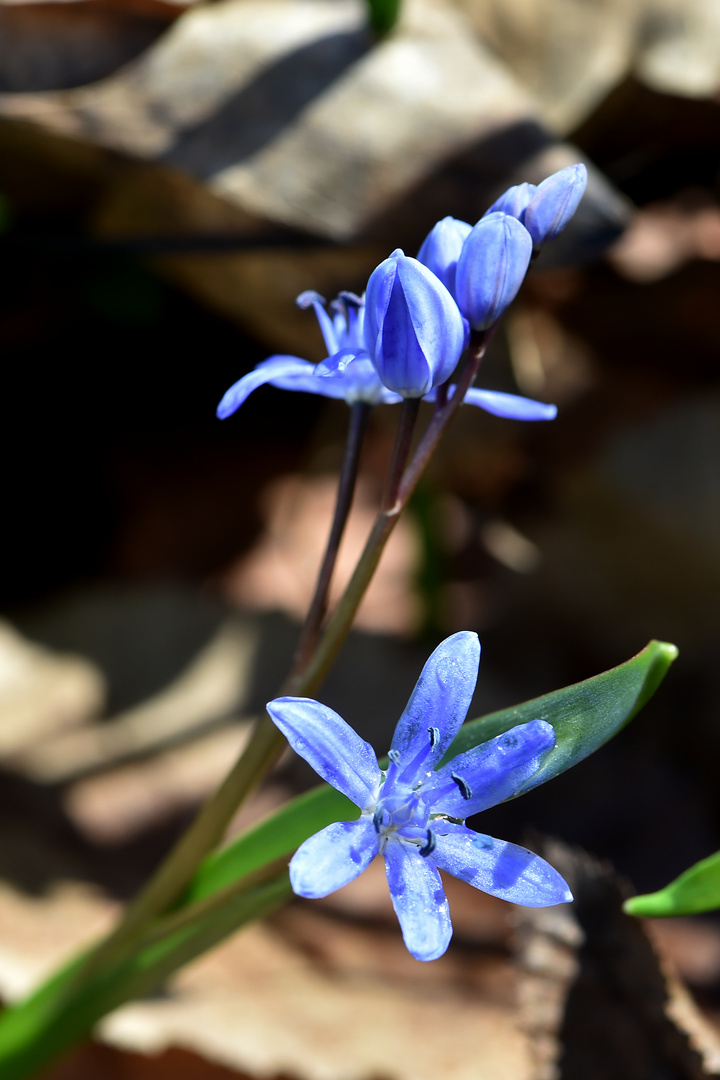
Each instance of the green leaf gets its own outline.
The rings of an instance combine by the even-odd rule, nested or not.
[[[328,785],[324,784],[292,800],[240,836],[226,848],[209,856],[202,864],[179,903],[183,906],[198,901],[227,886],[256,869],[296,850],[303,841],[332,822],[353,820],[359,817],[360,812],[357,806],[339,792]]]
[[[516,794],[522,794],[553,778],[588,756],[608,741],[635,716],[656,690],[678,653],[677,647],[667,643],[652,641],[641,652],[627,662],[589,679],[531,700],[518,706],[498,711],[464,725],[445,756],[445,761],[520,724],[539,719],[549,722],[555,730],[556,746],[546,756],[540,768]]]
[[[654,893],[636,896],[626,901],[623,907],[628,914],[645,917],[664,917],[696,914],[720,908],[720,851],[695,864],[664,888]]]
[[[540,769],[525,786],[524,792],[564,771],[605,743],[633,717],[654,692],[677,654],[675,646],[653,641],[643,651],[626,663],[585,681],[465,724],[446,755],[447,759],[531,719],[545,719],[554,726],[558,744],[546,757]],[[267,863],[292,852],[309,836],[335,821],[357,819],[359,809],[335,789],[323,784],[289,803],[239,837],[229,846],[205,860],[180,902],[184,904],[197,901]]]

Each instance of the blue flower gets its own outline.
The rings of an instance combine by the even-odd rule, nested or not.
[[[321,328],[329,357],[317,365],[293,355],[276,355],[267,359],[231,386],[222,399],[217,410],[217,417],[224,419],[232,415],[255,389],[266,384],[285,390],[306,392],[346,401],[350,404],[364,402],[371,405],[400,403],[403,398],[383,384],[364,345],[364,328],[365,310],[364,299],[343,292],[331,305],[332,315],[328,314],[321,296],[309,290],[297,298],[301,307],[313,307]],[[522,420],[549,420],[555,418],[557,409],[553,406],[510,394],[471,388],[466,394],[464,403],[475,405],[495,415]],[[429,401],[434,400],[434,389],[424,396]]]
[[[472,229],[470,223],[448,216],[436,223],[436,224],[425,239],[418,253],[417,259],[438,277],[454,298],[457,262],[464,243]]]
[[[584,164],[579,163],[559,170],[537,185],[525,183],[510,188],[490,207],[487,214],[500,211],[515,217],[523,224],[530,234],[536,249],[553,239],[565,228],[577,209],[587,186],[587,170]]]
[[[383,383],[390,390],[407,398],[420,398],[451,376],[466,345],[466,329],[455,301],[438,277],[418,261],[408,257],[398,249],[372,272],[367,286],[364,331],[366,348]]]
[[[483,330],[492,326],[515,297],[526,274],[532,254],[532,239],[525,227],[513,216],[498,211],[482,218],[472,229],[464,243],[457,262],[455,296],[460,310],[474,330]]]
[[[447,217],[436,224],[421,245],[418,258],[444,282],[454,298],[464,318],[475,331],[489,329],[515,297],[526,274],[532,254],[532,238],[514,213],[496,211],[485,215],[474,227],[460,220]],[[507,206],[517,208],[519,201],[509,198]]]
[[[559,170],[537,185],[525,183],[511,187],[500,196],[473,228],[466,222],[450,217],[444,218],[433,227],[421,246],[417,258],[442,281],[455,299],[463,316],[474,330],[485,330],[495,322],[515,297],[527,271],[533,251],[554,238],[563,230],[577,209],[587,183],[587,168],[581,163]]]
[[[401,402],[401,397],[388,390],[381,381],[364,347],[363,330],[365,309],[363,299],[343,292],[331,306],[332,316],[325,309],[323,299],[315,291],[305,291],[296,300],[302,308],[313,306],[329,354],[323,364],[317,365],[292,355],[275,355],[262,362],[230,387],[223,397],[217,409],[218,418],[225,419],[234,413],[254,390],[267,383],[282,389],[318,394],[331,398],[344,399],[350,404],[361,401],[371,405]]]
[[[537,190],[537,185],[526,182],[519,185],[512,186],[503,193],[488,210],[484,216],[494,212],[502,212],[514,217],[522,222],[525,209]]]
[[[566,881],[545,861],[527,849],[469,830],[463,820],[518,794],[556,742],[552,726],[543,720],[531,721],[440,764],[465,717],[475,687],[480,651],[477,635],[463,631],[444,640],[428,660],[396,728],[386,771],[381,770],[372,748],[333,710],[311,699],[286,697],[268,703],[268,713],[293,748],[328,782],[354,802],[362,811],[358,820],[333,823],[305,841],[290,861],[290,879],[296,895],[320,899],[356,879],[379,853],[383,855],[392,900],[408,950],[419,960],[434,960],[445,953],[453,931],[439,869],[491,894],[522,905],[542,907],[572,900]]]

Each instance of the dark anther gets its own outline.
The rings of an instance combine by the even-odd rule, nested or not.
[[[425,845],[419,850],[419,854],[424,857],[428,856],[435,850],[436,844],[436,838],[432,830],[427,830],[427,840]]]
[[[439,739],[439,729],[436,727],[429,727],[428,730],[430,741],[431,748],[434,748],[437,743]]]
[[[455,774],[451,774],[451,778],[457,785],[463,798],[468,799],[471,797],[472,793],[471,789],[465,780],[461,777]]]
[[[381,807],[378,807],[374,813],[373,818],[373,824],[376,832],[380,833],[380,828],[382,821],[383,811]]]
[[[399,751],[392,749],[388,753],[388,757],[391,763],[397,765],[399,764],[400,756]]]

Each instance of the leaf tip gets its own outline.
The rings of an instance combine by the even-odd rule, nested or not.
[[[661,641],[653,640],[650,644],[655,647],[656,652],[669,664],[675,661],[679,654],[678,648],[673,644]]]

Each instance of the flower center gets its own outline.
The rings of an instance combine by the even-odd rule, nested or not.
[[[421,854],[429,854],[434,848],[434,838],[429,827],[431,812],[431,791],[423,791],[423,787],[432,773],[426,763],[437,736],[434,728],[429,730],[429,742],[404,768],[400,767],[397,752],[390,751],[390,764],[378,794],[378,798],[373,814],[373,823],[379,836],[381,852],[385,846],[389,837],[393,835],[420,848]]]
[[[392,785],[390,793],[384,795],[387,785],[387,781],[381,789],[380,797],[373,815],[373,822],[378,833],[382,837],[394,832],[402,831],[410,838],[414,838],[419,831],[426,833],[430,816],[430,808],[419,790],[397,784]]]

